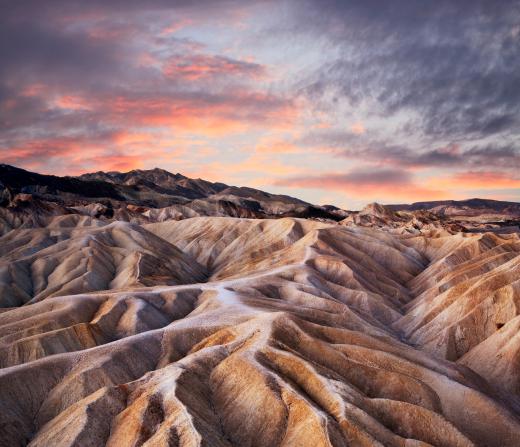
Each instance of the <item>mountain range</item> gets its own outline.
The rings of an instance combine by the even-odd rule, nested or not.
[[[54,207],[61,207],[59,214],[66,208],[69,213],[87,214],[96,217],[116,218],[120,220],[159,221],[171,219],[180,219],[198,216],[218,216],[264,218],[300,217],[340,221],[350,216],[357,216],[358,212],[341,209],[332,205],[313,205],[296,198],[284,195],[272,194],[253,188],[230,186],[223,183],[215,183],[200,179],[193,179],[157,168],[150,170],[134,170],[126,173],[114,172],[96,172],[73,177],[62,177],[38,174],[8,165],[0,165],[0,202],[4,207],[13,210],[23,203],[26,208],[29,201]],[[438,201],[396,205],[384,205],[388,210],[410,216],[426,210],[438,219],[470,221],[476,216],[479,223],[486,221],[503,222],[520,218],[520,203],[481,199],[470,199],[459,201]],[[370,206],[360,213],[366,214]]]

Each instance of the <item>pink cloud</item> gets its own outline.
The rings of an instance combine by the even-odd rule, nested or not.
[[[259,64],[252,62],[234,59],[219,55],[197,54],[191,55],[177,55],[169,59],[164,65],[163,72],[166,77],[174,79],[182,79],[191,81],[219,77],[239,76],[254,79],[258,79],[266,76],[266,68]]]
[[[299,176],[276,181],[275,185],[296,188],[309,188],[323,190],[333,190],[342,192],[349,196],[370,200],[375,198],[390,202],[398,200],[412,201],[419,200],[430,200],[443,199],[451,196],[448,192],[441,189],[434,189],[423,187],[416,182],[409,172],[389,169],[374,170],[354,171],[343,173],[326,173],[318,175]]]
[[[520,177],[517,176],[510,173],[495,171],[469,171],[453,174],[452,176],[435,179],[429,183],[438,187],[457,189],[480,190],[494,190],[501,189],[520,188]]]

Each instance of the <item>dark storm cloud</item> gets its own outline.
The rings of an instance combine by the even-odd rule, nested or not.
[[[105,13],[114,12],[121,13],[151,11],[177,10],[188,9],[192,11],[199,11],[204,14],[211,14],[218,10],[222,12],[222,8],[227,7],[236,7],[242,3],[238,0],[199,0],[195,2],[191,0],[149,0],[145,1],[137,0],[91,0],[87,1],[79,0],[48,0],[44,1],[36,0],[0,0],[0,11],[14,18],[27,17],[27,16],[40,17],[45,14],[55,15],[58,14],[89,14],[99,12]]]
[[[115,55],[114,48],[92,40],[86,39],[84,35],[79,33],[66,33],[50,24],[46,26],[26,20],[13,23],[2,23],[0,30],[0,56],[3,62],[0,69],[4,73],[11,69],[23,66],[25,71],[36,70],[45,70],[49,71],[66,70],[71,76],[87,70],[99,69],[114,59]],[[45,75],[45,71],[38,74]]]
[[[98,91],[107,83],[106,79],[120,78],[123,74],[123,59],[129,55],[118,41],[109,42],[90,38],[84,30],[68,28],[61,20],[64,9],[55,8],[55,14],[45,14],[53,2],[21,2],[0,2],[0,129],[4,138],[19,129],[28,136],[27,125],[46,127],[50,130],[57,131],[81,121],[70,122],[71,113],[64,113],[49,107],[48,100],[57,91],[73,92]]]
[[[319,33],[337,46],[341,55],[321,68],[309,79],[304,91],[316,100],[332,89],[335,102],[346,101],[355,108],[365,101],[373,101],[379,108],[373,112],[381,117],[404,111],[416,114],[414,124],[417,131],[436,138],[461,138],[474,139],[499,134],[518,132],[520,123],[520,3],[515,1],[383,1],[310,1],[307,8],[299,8],[296,30]]]

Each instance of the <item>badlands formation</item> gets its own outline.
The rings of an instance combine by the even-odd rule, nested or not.
[[[92,174],[78,178],[52,178],[1,166],[0,173],[0,446],[212,446],[219,447],[268,446],[440,446],[520,446],[520,243],[515,204],[487,201],[476,204],[452,203],[392,208],[374,204],[359,213],[310,205],[293,198],[180,177],[159,170]]]

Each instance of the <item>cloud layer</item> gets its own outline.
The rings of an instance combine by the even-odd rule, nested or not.
[[[0,153],[2,161],[45,172],[75,174],[89,170],[146,168],[160,166],[193,175],[277,190],[315,202],[331,199],[342,206],[358,207],[364,200],[379,200],[385,202],[483,195],[520,200],[517,170],[520,165],[520,7],[517,1],[468,1],[302,0],[241,2],[229,0],[199,2],[155,0],[148,2],[0,1]]]

